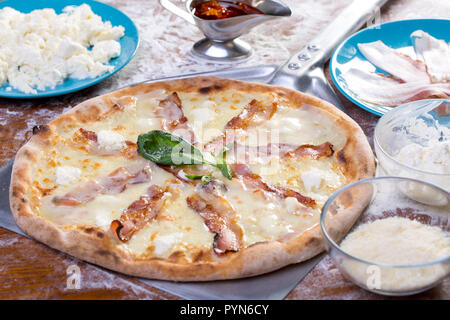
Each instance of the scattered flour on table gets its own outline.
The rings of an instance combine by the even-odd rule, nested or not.
[[[57,254],[60,256],[59,263],[48,266],[49,270],[49,282],[35,290],[31,289],[24,290],[24,294],[31,298],[47,299],[52,298],[60,292],[73,293],[82,292],[86,290],[107,290],[123,292],[125,298],[130,297],[134,299],[167,299],[169,295],[160,292],[145,284],[140,285],[139,278],[127,277],[93,265],[85,263],[62,253],[57,253],[53,249],[45,248],[37,251],[33,249],[35,245],[33,240],[20,236],[14,233],[5,233],[0,236],[0,248],[9,248],[14,250],[8,250],[2,255],[2,259],[5,263],[0,266],[0,272],[9,272],[15,266],[14,261],[18,261],[19,265],[23,261],[29,261],[30,265],[25,267],[28,271],[27,275],[31,281],[39,281],[33,276],[34,261],[38,261],[37,265],[42,266],[39,262],[43,259],[42,254]],[[81,270],[80,290],[66,288],[67,271],[69,267],[75,265],[79,266]],[[21,283],[21,280],[14,277],[6,276],[2,289],[15,288],[17,282]],[[0,293],[0,297],[4,298],[5,294]]]

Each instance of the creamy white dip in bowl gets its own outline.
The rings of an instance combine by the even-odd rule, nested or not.
[[[378,122],[375,128],[374,139],[374,146],[378,161],[377,176],[398,176],[414,178],[432,183],[450,191],[450,99],[427,99],[404,104],[393,109],[384,115]]]
[[[399,177],[377,177],[356,182],[336,191],[324,205],[321,215],[321,229],[327,242],[327,250],[344,277],[365,289],[379,294],[397,296],[416,294],[434,287],[450,274],[450,193],[443,189],[432,184],[414,179]],[[410,189],[415,190],[426,189],[434,195],[434,201],[421,199],[410,195]]]

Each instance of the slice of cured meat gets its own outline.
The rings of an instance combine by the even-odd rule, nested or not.
[[[406,102],[430,98],[450,98],[450,83],[431,83],[415,82],[399,83],[399,82],[384,76],[372,73],[368,73],[357,69],[351,69],[342,75],[348,87],[362,100],[379,105],[388,106],[395,106]]]
[[[278,108],[277,102],[267,103],[253,99],[250,103],[246,105],[242,111],[236,116],[229,120],[225,126],[223,135],[219,136],[206,144],[205,149],[209,151],[215,150],[217,152],[221,150],[226,145],[234,142],[237,136],[242,135],[245,131],[256,127],[262,123],[272,118]]]
[[[415,82],[430,83],[430,78],[426,70],[425,64],[421,61],[415,60],[410,57],[395,50],[387,46],[382,41],[376,41],[371,43],[357,44],[360,51],[371,63],[395,77],[404,81],[405,82]]]
[[[277,110],[277,102],[268,103],[264,103],[255,99],[246,106],[240,114],[234,117],[225,125],[225,129],[246,129],[257,126],[263,122],[272,118],[272,117]]]
[[[142,183],[149,182],[151,178],[151,171],[150,166],[146,165],[133,172],[131,172],[129,168],[121,167],[111,172],[108,176],[98,179],[89,181],[79,186],[62,196],[55,196],[52,200],[53,204],[57,206],[77,206],[94,200],[98,195],[105,194],[118,194],[126,190],[131,185]]]
[[[157,117],[161,118],[161,123],[163,130],[168,132],[173,133],[181,137],[192,144],[195,142],[195,138],[194,133],[188,123],[188,120],[184,114],[181,101],[177,93],[173,92],[164,99],[160,101],[159,108],[155,113]]]
[[[202,217],[206,226],[211,232],[215,234],[214,241],[214,252],[219,255],[229,252],[236,252],[242,247],[243,239],[243,234],[242,230],[236,222],[235,217],[236,213],[228,201],[224,198],[208,191],[205,187],[202,191],[189,197],[186,199],[188,206]]]
[[[235,141],[229,145],[229,149],[226,154],[228,163],[244,163],[248,164],[265,163],[269,162],[272,158],[276,158],[280,159],[286,157],[294,158],[297,157],[301,157],[314,159],[318,159],[322,157],[329,157],[333,155],[334,151],[332,143],[326,142],[318,146],[308,144],[299,146],[281,143],[270,143],[266,145],[254,146],[244,145]],[[214,145],[210,144],[206,150],[215,154],[222,148],[221,144]]]
[[[422,30],[417,30],[411,34],[412,43],[413,43],[415,51],[419,59],[425,62],[427,69],[427,71],[431,77],[432,82],[446,82],[450,81],[450,46],[446,41],[437,39]]]
[[[130,240],[134,233],[143,228],[148,223],[157,217],[162,208],[167,197],[166,196],[169,187],[163,188],[156,185],[151,185],[146,193],[137,200],[132,203],[124,210],[119,219],[113,220],[110,226],[110,230],[119,240],[124,241]]]
[[[284,187],[278,186],[272,186],[266,183],[259,175],[252,172],[250,170],[246,165],[242,164],[236,164],[232,166],[233,174],[241,180],[245,187],[254,190],[258,189],[270,193],[274,194],[279,197],[284,199],[285,198],[292,197],[296,198],[298,202],[306,206],[311,207],[316,207],[316,202],[312,198],[305,196],[293,190]]]

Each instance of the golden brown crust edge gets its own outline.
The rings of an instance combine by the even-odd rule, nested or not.
[[[373,175],[375,169],[373,153],[361,129],[352,119],[330,104],[311,96],[295,91],[283,88],[212,77],[198,77],[167,82],[136,85],[85,101],[51,122],[35,135],[17,153],[12,172],[10,192],[10,204],[13,215],[18,225],[28,234],[53,248],[60,250],[81,259],[123,273],[141,277],[180,281],[200,281],[241,278],[269,272],[287,265],[307,260],[325,249],[325,243],[318,224],[303,233],[282,242],[276,241],[258,243],[248,247],[222,261],[189,263],[183,264],[161,259],[137,259],[117,246],[113,240],[98,228],[63,228],[34,214],[26,195],[27,186],[31,184],[31,167],[38,159],[38,154],[49,142],[47,138],[56,126],[73,119],[83,122],[91,121],[100,114],[109,111],[119,97],[128,95],[132,96],[159,89],[190,92],[197,91],[201,94],[207,94],[212,91],[235,89],[258,93],[273,92],[286,98],[296,104],[309,104],[327,111],[343,124],[347,132],[348,141],[339,159],[353,182]],[[354,219],[342,217],[343,221],[349,222]],[[353,156],[356,152],[356,166]]]

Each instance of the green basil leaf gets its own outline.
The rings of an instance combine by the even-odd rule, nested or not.
[[[165,165],[186,165],[207,164],[218,168],[226,178],[232,180],[232,172],[230,167],[225,161],[226,150],[227,152],[229,150],[229,146],[225,146],[216,157],[215,155],[216,163],[206,160],[203,156],[200,150],[183,139],[170,133],[158,130],[154,130],[138,136],[137,145],[137,150],[139,155],[158,164]],[[212,178],[202,178],[206,176],[200,176],[196,179],[201,179],[205,183],[209,183]]]
[[[224,176],[230,180],[233,178],[231,177],[233,177],[231,168],[225,161],[226,152],[230,150],[230,145],[226,145],[217,156],[215,156],[217,163],[215,166],[221,171]]]
[[[158,130],[154,130],[138,136],[137,145],[137,150],[139,155],[158,164],[167,165],[188,165],[201,164],[205,163],[202,153],[195,147],[183,139],[179,137],[163,131]]]

